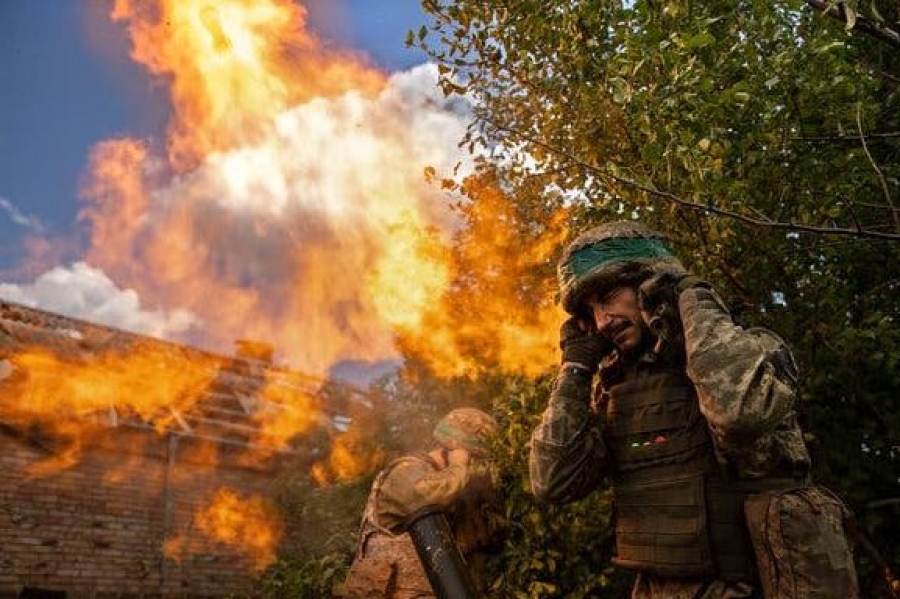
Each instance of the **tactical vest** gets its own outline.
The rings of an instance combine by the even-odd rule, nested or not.
[[[754,556],[743,513],[743,502],[749,491],[724,475],[715,458],[713,444],[692,383],[682,371],[672,371],[644,376],[608,386],[607,442],[617,468],[612,477],[615,504],[617,555],[613,562],[622,567],[672,577],[714,577],[728,581],[755,580]]]

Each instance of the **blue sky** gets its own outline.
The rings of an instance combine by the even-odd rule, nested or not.
[[[26,231],[40,229],[46,237],[70,235],[79,205],[78,188],[91,144],[119,135],[142,137],[160,136],[167,119],[166,91],[128,58],[128,43],[123,29],[105,18],[110,3],[99,0],[1,0],[0,5],[0,221],[0,272],[21,260],[20,236]],[[417,28],[426,20],[417,0],[308,0],[309,26],[328,46],[353,48],[365,53],[378,66],[389,71],[403,70],[425,61],[423,54],[404,47],[405,32]]]

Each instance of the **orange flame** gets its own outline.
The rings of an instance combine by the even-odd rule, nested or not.
[[[117,0],[111,15],[114,21],[128,22],[133,45],[132,57],[156,75],[166,77],[170,82],[174,114],[170,130],[170,154],[175,164],[190,164],[214,151],[230,148],[264,134],[272,119],[287,108],[316,96],[338,93],[351,89],[373,91],[381,84],[381,76],[348,60],[327,60],[317,41],[305,28],[306,9],[289,0],[160,0],[156,3],[134,0]]]
[[[494,181],[469,179],[461,211],[469,226],[448,208],[446,190],[427,184],[421,172],[437,162],[448,168],[460,157],[441,154],[427,135],[439,122],[433,96],[415,103],[390,87],[394,82],[350,54],[327,51],[305,28],[305,10],[291,0],[116,0],[111,17],[129,27],[134,59],[170,85],[172,115],[164,153],[148,142],[126,138],[104,141],[92,149],[81,217],[91,225],[91,247],[86,258],[125,288],[134,289],[147,304],[184,308],[199,318],[203,343],[214,350],[229,347],[235,338],[268,340],[292,367],[319,376],[341,359],[377,360],[397,357],[399,343],[428,361],[438,375],[472,374],[486,365],[531,374],[542,371],[553,358],[560,314],[551,307],[553,255],[564,235],[562,211],[555,216],[522,214]],[[42,350],[25,350],[10,358],[30,375],[26,402],[0,401],[1,416],[22,422],[55,422],[62,434],[68,418],[86,418],[119,406],[163,430],[173,422],[172,408],[188,410],[206,393],[219,364],[175,361],[146,348],[134,347],[125,352],[103,352],[75,363]],[[247,550],[259,569],[272,561],[281,530],[260,499],[223,490],[194,520],[208,538]],[[256,414],[263,441],[276,449],[320,421],[318,399],[283,378],[268,378],[259,395],[273,404]],[[335,436],[327,460],[313,466],[313,476],[321,483],[353,479],[376,468],[384,457],[353,430]],[[175,558],[191,550],[185,535],[167,540],[166,553]],[[36,467],[39,474],[74,462],[77,451]],[[420,122],[410,122],[412,110],[432,111]]]
[[[159,352],[132,345],[127,351],[110,351],[92,356],[84,362],[61,358],[46,349],[40,348],[18,352],[11,360],[27,377],[17,393],[4,393],[0,408],[5,420],[25,424],[33,422],[63,422],[97,415],[104,417],[114,406],[137,416],[161,430],[172,422],[171,409],[183,409],[192,405],[203,396],[216,373],[215,364],[212,360],[204,364],[200,357],[191,362]]]
[[[461,208],[466,214],[468,226],[456,239],[452,264],[453,293],[449,298],[453,302],[436,304],[424,315],[422,328],[403,328],[404,343],[418,355],[425,356],[436,373],[442,376],[472,375],[490,366],[531,376],[542,373],[556,358],[559,325],[565,315],[553,302],[555,287],[555,258],[567,234],[567,212],[561,209],[539,217],[519,213],[517,206],[487,174],[468,177],[463,188],[472,201]]]
[[[81,214],[93,227],[89,261],[154,304],[177,305],[198,315],[206,325],[202,333],[211,348],[227,347],[235,337],[254,337],[272,342],[292,365],[312,374],[324,374],[339,359],[377,360],[396,355],[392,325],[418,323],[424,310],[446,286],[445,239],[434,234],[446,210],[435,210],[437,194],[422,181],[422,150],[410,142],[406,115],[391,106],[400,100],[391,95],[380,96],[387,78],[351,55],[326,51],[304,27],[305,11],[289,0],[163,0],[153,3],[117,0],[111,17],[128,25],[134,47],[133,57],[170,83],[173,115],[169,133],[169,165],[160,163],[141,142],[125,139],[101,143],[92,151],[91,175],[82,193],[91,202]],[[183,173],[172,178],[171,167]]]
[[[176,356],[136,345],[125,350],[109,351],[90,356],[87,360],[63,358],[45,348],[26,349],[17,352],[5,362],[7,368],[13,370],[13,376],[4,378],[0,392],[0,419],[26,430],[39,424],[43,433],[55,437],[53,455],[29,466],[30,476],[47,476],[77,463],[92,428],[114,425],[121,418],[135,417],[160,431],[170,426],[175,418],[174,410],[187,409],[203,396],[216,373],[213,361],[204,362],[200,357],[188,363]]]
[[[257,441],[263,446],[275,450],[284,449],[295,436],[307,431],[317,424],[322,424],[321,399],[311,391],[308,385],[304,386],[301,382],[294,381],[278,373],[268,373],[266,384],[260,392],[260,398],[264,401],[262,409],[254,416],[260,428]]]
[[[347,432],[335,435],[332,440],[329,454],[326,460],[313,464],[311,471],[311,476],[316,483],[323,486],[336,482],[344,482],[353,481],[366,474],[373,472],[383,464],[385,453],[383,448],[373,443],[371,436],[356,427],[352,427]]]
[[[197,528],[208,540],[226,545],[251,559],[256,570],[261,571],[275,560],[277,546],[283,532],[280,520],[273,513],[263,498],[258,496],[240,496],[230,489],[222,488],[216,494],[209,505],[198,510],[194,517]],[[179,560],[185,555],[194,551],[203,552],[197,541],[182,533],[166,540],[164,547],[165,554],[172,559]]]
[[[222,433],[195,430],[194,417],[206,423],[203,404],[210,397],[213,384],[230,386],[236,382],[244,388],[229,391],[230,400],[244,404],[247,422],[234,424],[253,449],[243,459],[253,463],[279,451],[290,451],[289,442],[314,426],[330,424],[321,413],[321,398],[317,395],[323,380],[275,368],[257,367],[258,373],[229,374],[225,360],[211,354],[176,347],[147,338],[104,351],[78,351],[73,343],[58,350],[43,347],[6,349],[7,358],[0,360],[0,419],[24,431],[35,429],[52,441],[55,455],[32,466],[29,473],[36,476],[44,476],[77,463],[85,442],[92,439],[91,430],[126,424],[155,429],[158,433],[197,434],[209,440]],[[207,452],[206,457],[194,461],[215,463],[215,454]],[[219,426],[229,427],[227,418]]]

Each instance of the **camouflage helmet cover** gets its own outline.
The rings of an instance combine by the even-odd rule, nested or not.
[[[435,427],[433,435],[435,441],[441,446],[448,449],[465,449],[476,455],[486,455],[489,451],[490,438],[497,434],[498,428],[496,421],[488,414],[476,408],[458,408],[451,411],[442,418]]]
[[[635,221],[620,221],[599,225],[581,234],[568,246],[558,264],[557,270],[562,306],[570,314],[576,314],[590,293],[606,294],[618,287],[637,284],[664,268],[684,271],[683,266],[674,255],[662,235]]]

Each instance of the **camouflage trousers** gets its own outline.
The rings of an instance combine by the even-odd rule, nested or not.
[[[686,580],[675,580],[668,578],[662,578],[644,574],[639,574],[631,595],[631,599],[762,599],[762,593],[751,585],[746,583],[731,583],[723,581],[701,582]]]

